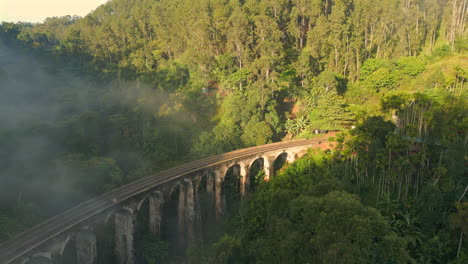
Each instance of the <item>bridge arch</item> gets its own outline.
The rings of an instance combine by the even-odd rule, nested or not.
[[[221,196],[222,202],[223,214],[230,214],[231,211],[236,205],[240,199],[243,192],[244,184],[243,186],[244,179],[243,179],[246,175],[246,170],[245,165],[237,163],[232,165],[227,169],[223,180],[221,184]]]
[[[60,249],[60,253],[59,254],[62,262],[65,263],[76,264],[78,263],[77,256],[77,252],[76,247],[77,249],[76,240],[76,233],[73,238],[69,236],[66,240],[63,245]]]
[[[286,152],[282,152],[275,157],[274,161],[274,165],[273,165],[275,173],[281,169],[287,162],[288,157],[288,153]]]
[[[258,176],[259,171],[263,170],[265,175],[264,180],[268,180],[275,175],[276,171],[277,171],[287,163],[291,163],[296,160],[297,156],[294,152],[288,151],[284,151],[274,153],[267,155],[262,155],[250,160],[249,165],[247,171],[250,178],[247,185],[253,190],[259,181]]]
[[[287,151],[283,151],[281,152],[276,154],[272,159],[272,164],[270,165],[273,168],[271,172],[270,176],[273,176],[287,164],[292,163],[296,160],[297,156],[294,152]]]
[[[264,167],[265,159],[265,158],[261,156],[255,158],[249,163],[248,172],[249,175],[247,184],[246,184],[248,188],[248,191],[253,191],[259,183],[260,181],[264,180],[265,176],[264,177],[265,171]],[[258,176],[263,175],[261,178]]]
[[[141,198],[137,200],[136,205],[136,211],[140,212],[142,208],[145,203],[149,202],[150,196],[150,194],[147,194],[141,197]]]

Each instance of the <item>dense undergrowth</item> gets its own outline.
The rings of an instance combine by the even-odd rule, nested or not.
[[[372,117],[365,120],[348,134],[338,136],[338,145],[334,150],[325,152],[311,150],[309,154],[289,166],[268,182],[264,182],[248,196],[224,224],[225,232],[218,233],[218,238],[210,243],[206,242],[192,249],[191,260],[195,263],[465,263],[468,259],[467,242],[461,239],[466,235],[468,207],[466,192],[468,181],[465,170],[466,137],[441,143],[446,136],[430,138],[424,142],[419,142],[395,132],[395,125],[378,117]],[[452,108],[444,116],[450,116],[450,112],[458,110]]]

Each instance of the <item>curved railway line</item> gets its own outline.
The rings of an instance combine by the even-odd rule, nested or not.
[[[190,162],[155,174],[138,180],[82,203],[55,216],[45,221],[22,233],[10,240],[0,244],[0,264],[7,264],[12,263],[32,250],[42,245],[46,242],[87,220],[100,213],[110,208],[114,207],[132,197],[154,188],[160,185],[180,178],[185,175],[230,161],[245,157],[258,155],[270,151],[274,151],[293,147],[310,145],[322,142],[325,138],[318,138],[309,140],[299,140],[275,143],[238,150]],[[114,198],[118,199],[116,203],[112,201]]]

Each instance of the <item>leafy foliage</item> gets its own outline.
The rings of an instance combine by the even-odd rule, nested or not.
[[[464,1],[322,0],[249,0],[241,1],[207,0],[112,0],[82,18],[69,16],[47,19],[42,23],[1,23],[0,28],[0,55],[6,63],[0,65],[0,83],[2,90],[0,101],[0,153],[4,159],[0,160],[0,239],[6,239],[69,206],[155,172],[190,160],[236,149],[281,140],[286,132],[299,137],[307,137],[315,130],[342,130],[355,126],[354,130],[339,136],[340,142],[332,156],[320,155],[300,161],[268,185],[262,184],[255,199],[259,206],[248,203],[244,209],[250,220],[239,225],[239,234],[227,234],[212,247],[206,246],[208,256],[199,256],[201,262],[210,259],[216,263],[283,262],[297,263],[316,262],[405,262],[409,261],[446,263],[467,256],[461,220],[464,208],[454,204],[468,184],[465,175],[467,116],[466,102],[467,82],[466,38]],[[166,258],[166,245],[153,237],[145,237],[145,248],[140,259],[149,263]],[[284,237],[284,244],[277,245],[277,237]]]

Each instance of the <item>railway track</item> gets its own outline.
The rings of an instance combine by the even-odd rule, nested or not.
[[[171,181],[176,180],[186,175],[197,171],[241,158],[258,155],[266,152],[279,150],[294,147],[311,145],[324,141],[324,138],[317,139],[288,141],[253,147],[234,151],[190,162],[174,168],[169,169],[141,179],[123,186],[80,204],[57,215],[45,221],[22,233],[10,240],[0,244],[0,264],[9,264],[48,241],[85,221],[102,212],[118,205],[134,196],[145,192],[158,186]],[[111,200],[115,198],[117,199],[116,204]]]

